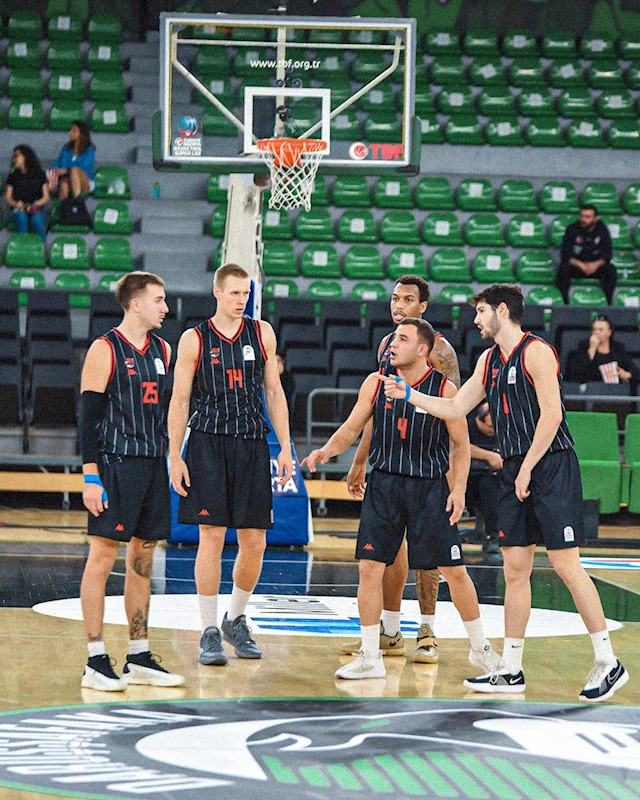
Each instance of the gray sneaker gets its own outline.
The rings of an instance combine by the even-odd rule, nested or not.
[[[204,665],[223,665],[227,664],[228,659],[222,644],[220,629],[216,626],[208,626],[202,634],[200,641],[200,649],[199,662]]]
[[[251,636],[251,630],[246,623],[246,615],[241,615],[232,621],[227,618],[227,614],[225,614],[221,626],[223,638],[227,642],[234,645],[235,654],[240,658],[255,659],[261,659],[262,652]]]

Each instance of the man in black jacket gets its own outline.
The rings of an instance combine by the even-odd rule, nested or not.
[[[607,226],[599,220],[596,207],[592,205],[582,205],[579,220],[568,226],[565,232],[561,248],[561,258],[557,273],[556,283],[563,296],[565,303],[569,303],[569,289],[572,278],[594,278],[599,281],[606,296],[608,305],[612,304],[616,281],[615,266],[611,264],[612,252],[611,237]]]

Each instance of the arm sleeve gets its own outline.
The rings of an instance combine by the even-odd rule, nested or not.
[[[80,432],[81,455],[83,464],[97,463],[98,455],[98,427],[103,415],[104,393],[92,391],[83,391],[81,397]]]
[[[606,263],[610,262],[612,258],[612,247],[611,236],[609,230],[607,226],[603,224],[601,247],[602,258],[604,259]]]

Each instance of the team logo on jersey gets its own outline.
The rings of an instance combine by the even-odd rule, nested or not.
[[[162,359],[158,357],[154,359],[154,364],[158,375],[165,375],[165,365]]]
[[[564,537],[565,542],[575,542],[575,537],[574,530],[572,526],[566,526],[563,531]]]
[[[211,348],[210,353],[211,361],[209,362],[213,365],[218,365],[221,363],[219,359],[220,353],[220,348]]]
[[[516,382],[516,368],[515,366],[511,366],[508,371],[507,382],[509,384],[515,384]]]
[[[384,405],[385,410],[389,410],[393,408],[393,404],[392,401],[387,400],[385,403],[385,407]]]
[[[248,344],[243,347],[243,357],[245,361],[255,361],[255,353],[254,348]]]
[[[496,379],[498,375],[499,371],[499,368],[492,368],[491,387],[495,387],[496,383]]]
[[[457,545],[453,545],[451,548],[451,560],[459,560],[461,557],[460,547]]]
[[[133,376],[137,375],[135,368],[135,358],[125,358],[124,360],[127,371],[127,376]]]

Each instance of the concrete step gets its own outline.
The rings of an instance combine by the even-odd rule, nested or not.
[[[168,217],[144,215],[142,218],[140,230],[142,235],[174,236],[180,240],[176,243],[180,247],[184,246],[184,241],[183,237],[200,237],[204,234],[203,222],[200,218]]]
[[[137,75],[144,73],[159,75],[159,60],[157,56],[153,57],[135,54],[131,56],[129,63],[129,71]]]
[[[130,201],[128,205],[134,219],[140,219],[148,216],[158,219],[177,219],[181,221],[192,220],[209,221],[213,206],[204,200],[185,200],[177,205],[173,200],[159,199],[139,199]]]
[[[136,164],[152,165],[152,146],[138,146],[135,150],[135,155],[134,157]]]
[[[136,57],[138,56],[159,59],[159,41],[147,41],[145,42],[123,42],[120,49],[123,57]]]
[[[209,237],[205,237],[202,233],[192,237],[183,237],[176,235],[154,234],[147,234],[141,233],[132,237],[132,248],[135,244],[136,251],[142,253],[171,253],[178,263],[189,263],[191,258],[200,255],[208,256],[213,252],[215,240]]]

